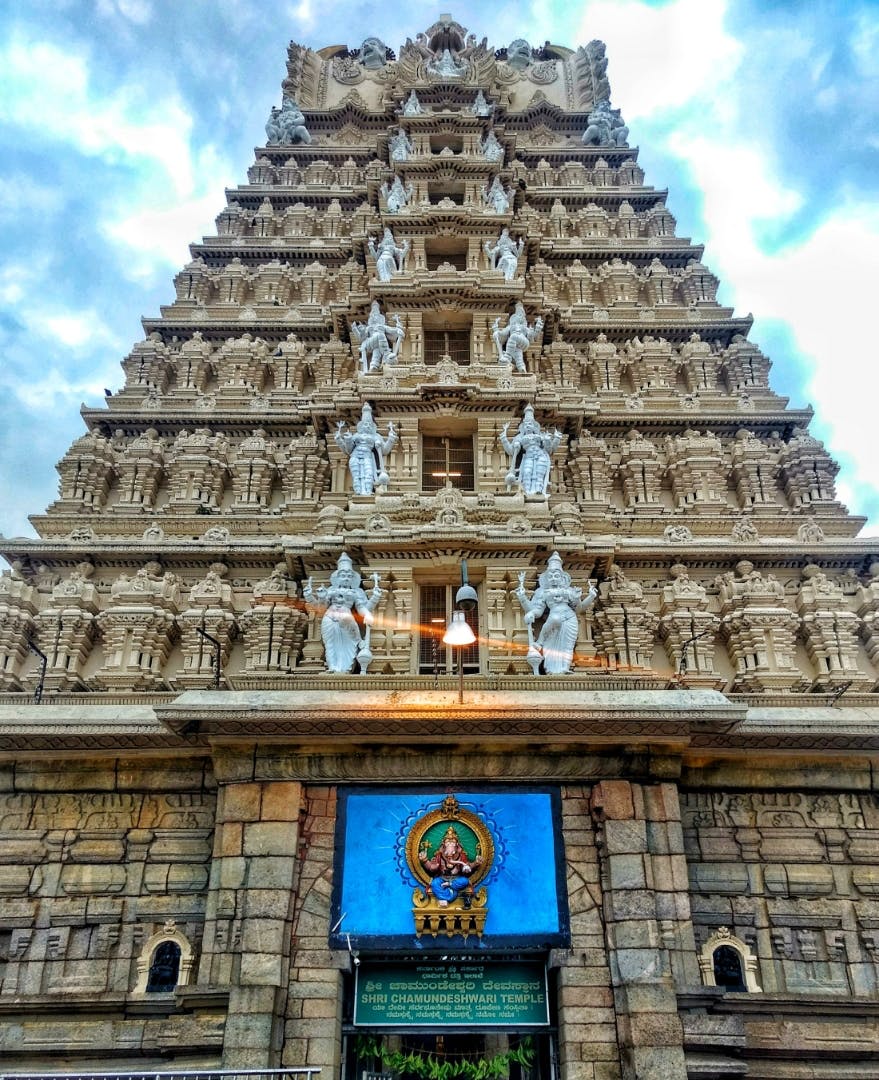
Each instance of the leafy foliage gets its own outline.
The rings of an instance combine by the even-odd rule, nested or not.
[[[379,1058],[384,1069],[397,1074],[405,1074],[423,1080],[507,1080],[511,1063],[516,1063],[525,1068],[530,1068],[534,1061],[535,1051],[532,1037],[525,1037],[519,1046],[489,1058],[449,1060],[430,1053],[392,1051],[385,1047],[380,1036],[360,1034],[355,1041],[355,1052],[358,1058]]]

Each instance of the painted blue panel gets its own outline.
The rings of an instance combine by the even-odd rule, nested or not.
[[[546,792],[455,792],[460,807],[477,815],[487,826],[494,840],[495,854],[491,869],[479,884],[488,890],[488,912],[482,945],[490,948],[493,939],[547,938],[562,932],[557,882],[563,879],[556,861],[559,848],[555,834],[552,796]],[[337,933],[359,939],[374,937],[415,939],[411,896],[420,883],[414,878],[404,856],[406,837],[421,816],[440,807],[445,793],[415,789],[401,793],[348,793],[341,864],[342,880],[334,907],[342,922]]]

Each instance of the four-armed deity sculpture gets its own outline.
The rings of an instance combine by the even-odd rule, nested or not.
[[[405,162],[413,152],[414,148],[404,129],[401,126],[395,134],[388,139],[389,155],[391,162]]]
[[[394,214],[398,213],[407,206],[412,197],[414,189],[411,181],[406,187],[396,173],[390,186],[384,181],[381,187],[381,193],[385,199],[388,212]]]
[[[630,131],[622,119],[618,110],[612,110],[609,103],[606,99],[595,103],[588,117],[588,125],[582,137],[582,142],[587,145],[608,146],[625,146]]]
[[[486,186],[482,191],[483,202],[492,208],[495,213],[506,214],[509,210],[513,200],[513,188],[505,188],[499,176],[495,176],[490,186]]]
[[[534,415],[534,410],[531,405],[527,405],[515,436],[511,441],[507,435],[509,423],[504,424],[499,437],[502,446],[510,459],[509,470],[505,478],[508,491],[518,482],[525,495],[546,495],[551,469],[551,457],[561,441],[562,433],[556,429],[551,433],[543,430]]]
[[[518,262],[524,248],[524,241],[520,238],[518,242],[513,241],[508,230],[505,226],[502,230],[497,242],[493,245],[487,240],[484,244],[484,250],[489,257],[492,270],[499,270],[503,273],[505,280],[510,281],[514,279],[518,268]]]
[[[538,587],[529,600],[524,585],[526,574],[523,570],[519,575],[519,583],[514,592],[524,611],[524,621],[527,627],[529,647],[526,659],[534,674],[539,675],[541,666],[544,674],[563,674],[570,671],[579,628],[578,613],[585,610],[593,604],[597,596],[597,590],[591,582],[587,596],[583,596],[581,588],[572,586],[570,575],[564,570],[561,557],[555,552],[548,558],[547,569],[538,577]],[[536,639],[533,630],[533,623],[545,614],[546,618]]]
[[[410,240],[404,240],[402,246],[398,246],[390,228],[386,226],[382,237],[377,244],[373,237],[369,237],[368,244],[369,250],[376,263],[376,269],[379,280],[383,282],[388,282],[398,273],[403,273],[406,258],[410,248]]]
[[[490,162],[502,162],[504,157],[504,149],[491,129],[479,144],[479,148],[481,153],[486,160]]]
[[[355,571],[350,557],[344,552],[338,559],[337,568],[331,575],[329,585],[314,590],[311,577],[303,588],[304,599],[308,604],[322,608],[321,635],[324,644],[326,668],[331,673],[351,673],[356,661],[361,674],[366,674],[372,655],[370,647],[370,631],[374,619],[373,612],[383,594],[378,584],[379,574],[373,573],[373,587],[368,597],[361,585],[361,575]],[[364,631],[362,635],[355,613],[362,619]]]
[[[265,127],[268,145],[289,145],[299,143],[310,144],[312,140],[306,126],[305,118],[294,98],[283,97],[282,108],[272,107],[270,116]]]
[[[495,343],[499,363],[509,363],[519,372],[526,372],[524,352],[540,333],[544,324],[541,316],[536,319],[533,327],[528,325],[524,307],[521,302],[517,302],[514,313],[510,316],[506,327],[500,327],[500,318],[495,319],[492,329],[492,337]]]
[[[422,115],[423,109],[418,98],[415,90],[413,89],[403,105],[403,115],[408,117]]]
[[[399,315],[394,316],[395,325],[391,326],[386,323],[377,300],[372,302],[367,323],[352,322],[351,328],[359,343],[362,373],[380,371],[384,363],[393,363],[396,359],[405,333]]]
[[[353,431],[346,431],[347,424],[340,420],[333,436],[336,443],[349,457],[348,463],[355,495],[373,495],[375,486],[388,484],[389,478],[385,469],[385,459],[393,449],[398,437],[392,422],[388,424],[388,436],[383,439],[376,428],[370,404],[364,403],[360,420]]]

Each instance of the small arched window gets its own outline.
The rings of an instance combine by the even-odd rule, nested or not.
[[[747,992],[747,987],[745,982],[741,957],[737,950],[728,945],[721,945],[713,951],[713,966],[715,985],[736,992]]]
[[[761,988],[757,980],[757,959],[752,953],[746,942],[732,933],[727,927],[720,927],[707,938],[700,951],[698,959],[703,982],[707,986],[715,986],[730,992],[761,992]]]
[[[174,941],[166,940],[159,944],[153,953],[149,969],[146,989],[146,993],[167,993],[173,991],[177,986],[180,968],[181,952],[180,946]]]
[[[136,976],[133,994],[156,993],[169,993],[178,988],[189,984],[194,960],[192,945],[185,935],[177,928],[173,920],[168,920],[162,930],[151,935],[146,941],[136,962]]]

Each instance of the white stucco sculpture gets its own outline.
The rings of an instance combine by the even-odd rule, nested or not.
[[[618,110],[612,110],[609,101],[605,99],[594,104],[588,116],[588,125],[582,137],[583,143],[587,145],[608,146],[626,146],[629,130],[623,121]]]
[[[486,160],[490,162],[502,162],[504,157],[504,149],[491,129],[479,144],[479,148],[481,153]]]
[[[499,439],[504,450],[510,458],[509,469],[505,479],[508,490],[518,483],[526,495],[546,495],[551,471],[551,456],[560,444],[562,433],[556,428],[552,433],[543,430],[534,415],[534,408],[528,404],[513,440],[508,438],[509,422],[503,426]]]
[[[488,102],[482,89],[479,89],[473,103],[470,107],[471,114],[480,117],[487,117],[491,116],[494,110],[494,105]]]
[[[509,282],[515,278],[518,267],[518,262],[524,248],[524,242],[521,238],[516,242],[511,239],[508,228],[504,227],[494,246],[487,240],[484,245],[485,252],[489,257],[492,270],[500,270]]]
[[[515,39],[508,45],[506,59],[507,64],[516,71],[521,72],[531,65],[532,61],[532,50],[528,41],[524,39]]]
[[[350,673],[357,663],[361,674],[366,674],[372,655],[370,644],[371,627],[374,620],[373,612],[383,593],[378,585],[379,575],[373,572],[373,588],[368,596],[361,586],[361,576],[354,568],[350,557],[344,552],[338,559],[337,568],[331,575],[329,585],[313,589],[313,580],[309,578],[303,590],[303,595],[307,603],[322,608],[321,635],[324,646],[326,669],[334,673]],[[355,615],[356,611],[363,623],[363,635]]]
[[[427,70],[431,75],[444,79],[456,79],[464,77],[467,73],[469,66],[465,63],[459,63],[454,56],[449,48],[444,48],[439,58],[427,63]]]
[[[412,197],[414,189],[410,182],[406,187],[399,176],[395,175],[390,186],[385,181],[382,185],[381,192],[385,200],[388,213],[397,214],[408,205]]]
[[[485,187],[482,192],[483,202],[497,214],[505,214],[509,212],[513,199],[513,188],[505,188],[499,176],[495,176],[491,184]]]
[[[524,621],[527,627],[529,646],[526,659],[535,675],[543,674],[563,674],[570,671],[579,630],[578,614],[592,605],[598,595],[595,587],[591,582],[585,598],[580,587],[571,586],[571,577],[563,568],[562,558],[554,551],[547,561],[547,569],[538,577],[538,587],[529,600],[524,586],[525,572],[519,574],[519,583],[514,592],[524,612]],[[545,614],[546,618],[536,638],[533,629],[534,622]]]
[[[376,485],[388,485],[389,479],[385,466],[385,459],[391,452],[398,439],[393,423],[389,422],[387,438],[383,438],[379,433],[369,404],[364,402],[360,419],[353,431],[347,431],[345,421],[339,421],[333,436],[336,443],[348,456],[348,464],[354,492],[359,495],[373,495]]]
[[[378,301],[373,301],[367,323],[351,322],[352,330],[359,342],[361,366],[363,372],[381,370],[384,363],[393,363],[396,359],[405,334],[399,315],[394,316],[395,326],[388,325],[382,313]]]
[[[402,273],[410,247],[410,241],[404,240],[402,246],[398,246],[390,228],[385,226],[382,238],[378,242],[371,236],[368,241],[369,250],[376,263],[376,269],[379,280],[383,282],[388,282],[398,273]]]
[[[423,115],[423,109],[418,98],[415,90],[413,89],[403,105],[403,115],[407,117]]]
[[[405,162],[413,152],[414,148],[404,129],[401,126],[396,133],[389,138],[388,143],[390,162]]]
[[[310,144],[312,139],[305,124],[305,118],[296,101],[288,97],[284,97],[281,108],[273,107],[265,128],[266,132],[268,145],[288,145],[297,143]]]
[[[492,337],[496,346],[499,363],[509,363],[519,372],[525,372],[524,353],[543,328],[543,318],[537,317],[533,326],[529,326],[523,305],[517,301],[514,313],[510,316],[506,327],[500,327],[500,318],[496,319],[492,328]]]

